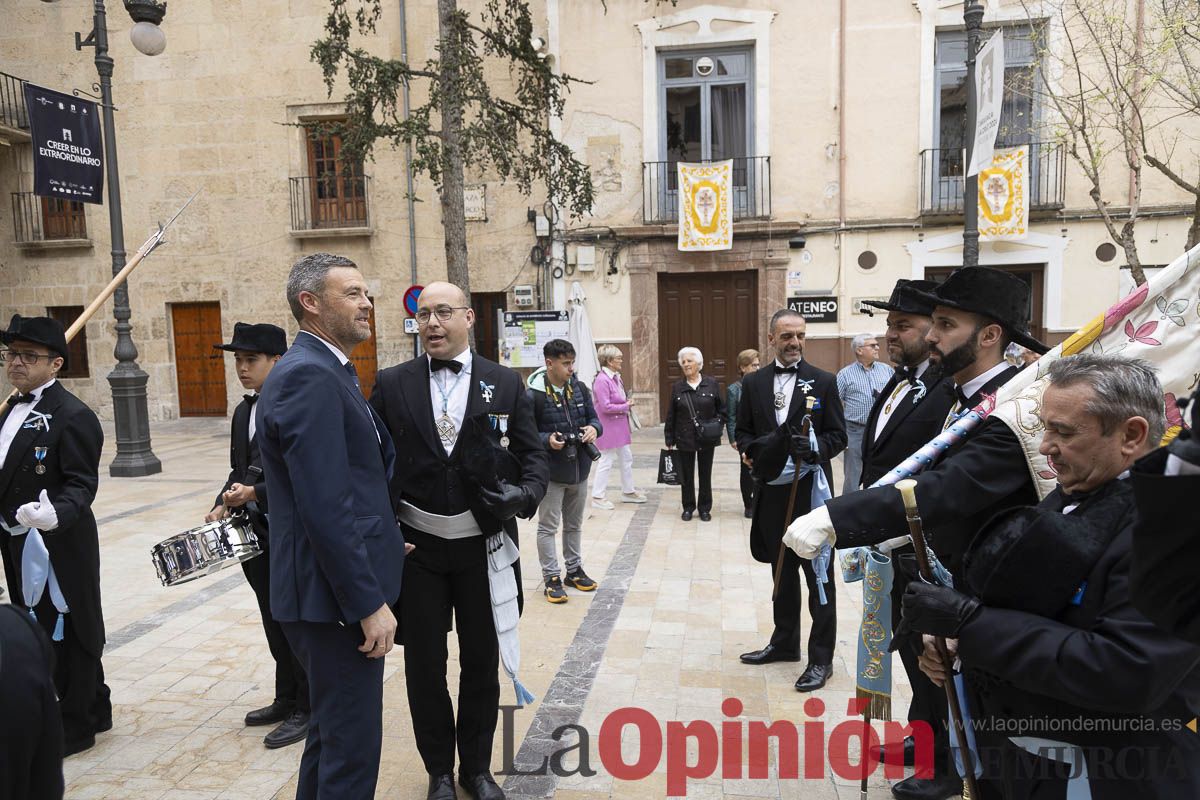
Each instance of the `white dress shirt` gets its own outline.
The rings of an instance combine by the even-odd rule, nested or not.
[[[906,379],[900,381],[898,385],[894,388],[881,409],[873,434],[872,441],[878,439],[890,418],[900,406],[905,399],[913,385]],[[916,367],[916,375],[919,381],[927,370],[931,361],[927,359]]]
[[[774,391],[772,397],[772,403],[774,407],[774,395],[782,393],[786,399],[783,408],[775,408],[775,414],[777,425],[782,425],[787,419],[791,406],[791,399],[794,394],[799,373],[795,371],[789,373],[775,374],[772,366],[772,376]],[[776,359],[773,363],[783,369],[788,368]],[[803,360],[799,358],[792,366],[798,368]]]
[[[40,400],[45,389],[57,381],[53,378],[35,389],[31,393],[35,399],[29,403],[21,403],[13,406],[0,430],[0,468],[3,467],[12,443],[21,427]]]
[[[457,375],[446,368],[430,375],[430,390],[434,423],[445,413],[450,419],[456,433],[460,432],[466,413],[470,392],[472,365],[472,354],[469,348],[451,359],[464,365]],[[442,443],[447,455],[452,452],[454,445],[443,440]],[[427,353],[427,367],[431,357]]]

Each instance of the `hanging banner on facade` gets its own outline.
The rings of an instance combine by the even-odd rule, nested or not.
[[[678,250],[683,252],[727,250],[732,248],[732,212],[730,207],[733,160],[705,164],[690,164],[681,162],[677,164],[679,212]]]
[[[1028,163],[1029,147],[1022,147],[997,150],[990,166],[980,172],[978,182],[978,228],[981,241],[1018,240],[1026,238],[1028,231],[1028,211],[1029,201],[1028,178]]]
[[[992,163],[995,143],[1000,125],[1002,108],[1005,67],[1004,47],[1002,31],[998,29],[992,37],[978,52],[974,79],[977,107],[971,162],[966,173],[968,177],[977,174]]]
[[[98,106],[93,102],[26,83],[24,87],[32,138],[34,170],[34,194],[41,196],[98,204],[102,203],[103,177],[103,155]]]

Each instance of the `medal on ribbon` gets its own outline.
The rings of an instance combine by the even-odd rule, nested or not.
[[[35,467],[35,474],[42,475],[46,473],[46,468],[43,462],[48,452],[48,448],[43,446],[34,447],[34,456],[38,463]]]

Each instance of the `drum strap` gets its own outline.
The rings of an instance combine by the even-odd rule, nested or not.
[[[401,499],[397,516],[398,520],[408,526],[429,534],[445,539],[461,539],[484,535],[473,515],[470,511],[450,516],[445,516],[425,511]]]

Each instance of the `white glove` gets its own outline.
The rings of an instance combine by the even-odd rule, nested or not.
[[[888,554],[897,549],[905,546],[910,543],[910,539],[907,535],[887,540],[876,545],[876,549],[882,554]]]
[[[828,510],[824,505],[798,518],[789,525],[783,537],[783,544],[795,551],[799,557],[810,560],[815,557],[821,548],[827,544],[834,545],[836,541],[836,534]]]
[[[26,527],[33,528],[43,531],[51,531],[58,527],[58,519],[56,511],[50,501],[46,490],[41,490],[38,502],[24,504],[18,508],[15,515],[18,522]]]

